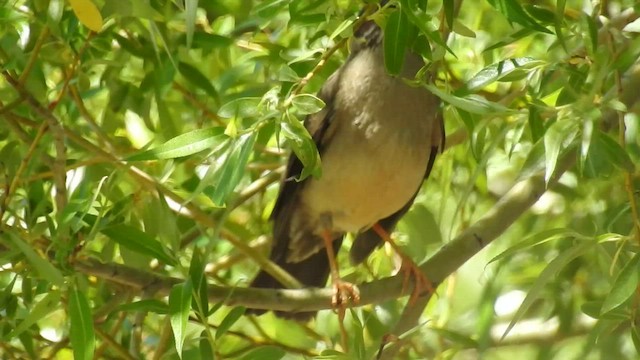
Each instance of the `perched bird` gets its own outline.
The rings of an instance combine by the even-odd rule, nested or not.
[[[398,221],[409,209],[424,179],[428,177],[438,152],[442,150],[444,139],[444,129],[438,99],[424,88],[410,86],[403,79],[413,79],[424,63],[419,55],[407,51],[401,76],[390,76],[385,69],[382,44],[384,32],[372,21],[367,21],[355,31],[350,55],[345,64],[329,77],[317,96],[327,104],[323,110],[306,118],[305,125],[316,144],[321,157],[322,175],[318,178],[308,178],[300,182],[294,180],[302,171],[302,163],[293,153],[290,157],[284,179],[271,217],[274,223],[271,259],[308,287],[324,287],[330,274],[335,289],[334,306],[349,300],[357,300],[357,290],[340,279],[335,259],[346,232],[358,234],[349,253],[353,264],[361,263],[393,230]],[[282,288],[282,284],[262,270],[250,285],[259,288]],[[308,320],[314,314],[309,312],[291,312],[278,315],[301,320]]]

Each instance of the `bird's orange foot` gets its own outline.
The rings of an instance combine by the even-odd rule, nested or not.
[[[402,264],[400,270],[403,274],[403,285],[402,289],[404,293],[409,286],[409,282],[412,278],[414,282],[414,287],[409,300],[409,304],[413,305],[420,296],[434,293],[434,288],[432,283],[413,260],[403,255],[399,255],[402,257]]]
[[[332,299],[332,305],[337,308],[346,308],[348,304],[355,304],[359,303],[360,299],[360,294],[359,290],[356,285],[344,281],[340,279],[335,279],[333,282],[334,293]]]

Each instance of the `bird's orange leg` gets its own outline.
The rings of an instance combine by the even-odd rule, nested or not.
[[[334,293],[332,299],[332,306],[337,309],[339,323],[341,334],[342,345],[344,352],[348,351],[347,347],[348,339],[346,329],[344,326],[344,319],[347,306],[350,302],[354,303],[358,303],[360,299],[359,289],[353,284],[342,280],[339,274],[339,271],[333,246],[333,240],[331,234],[326,230],[322,235],[325,245],[329,262],[332,285],[334,289]]]
[[[410,297],[409,304],[414,304],[418,297],[427,293],[434,293],[434,289],[432,283],[413,260],[402,252],[396,243],[391,238],[388,232],[377,223],[373,226],[373,230],[385,241],[386,241],[401,258],[402,262],[401,269],[404,275],[403,288],[403,292],[406,291],[410,278],[413,277],[415,285]]]

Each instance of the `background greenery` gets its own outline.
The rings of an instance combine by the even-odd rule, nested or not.
[[[299,119],[323,106],[312,95],[348,55],[348,40],[364,2],[350,0],[187,1],[87,0],[0,0],[0,359],[106,359],[240,358],[244,359],[317,358],[370,359],[386,344],[384,358],[478,359],[638,359],[639,344],[640,217],[638,212],[640,141],[638,93],[640,86],[640,6],[634,1],[401,0],[378,12],[372,4],[368,13],[386,27],[386,59],[393,59],[411,45],[424,55],[437,80],[427,87],[442,98],[449,143],[412,209],[394,235],[416,262],[441,254],[430,263],[436,282],[449,275],[425,309],[424,302],[405,310],[406,298],[389,289],[386,300],[357,308],[348,315],[349,349],[341,346],[336,314],[324,309],[311,324],[295,324],[270,315],[244,316],[244,307],[274,298],[242,289],[265,261],[270,231],[269,215],[288,148],[304,160],[309,174],[317,170],[318,156]],[[353,268],[340,254],[342,274],[358,284],[394,274],[399,264],[390,249],[382,248],[363,266]],[[298,300],[284,299],[279,306],[292,308]],[[327,308],[326,297],[315,300]]]

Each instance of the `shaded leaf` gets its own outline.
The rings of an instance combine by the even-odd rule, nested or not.
[[[405,57],[409,32],[409,23],[403,12],[399,11],[395,11],[388,17],[386,26],[384,32],[383,44],[385,65],[387,72],[392,75],[398,75],[402,69]]]
[[[288,140],[294,152],[304,166],[301,176],[296,180],[301,180],[310,175],[316,176],[320,176],[321,172],[320,163],[320,157],[314,142],[306,129],[299,120],[287,113],[288,116],[285,116],[285,121],[281,122],[281,134]]]
[[[204,90],[208,95],[215,99],[219,98],[218,92],[214,87],[209,79],[197,68],[191,65],[181,61],[178,65],[178,70],[183,77],[193,85]]]
[[[52,264],[49,260],[44,258],[34,251],[34,248],[28,244],[11,232],[8,232],[2,235],[7,237],[10,243],[11,243],[25,256],[27,260],[34,268],[41,278],[46,280],[57,286],[62,286],[64,283],[64,278],[61,272],[55,267]]]
[[[68,305],[68,309],[70,320],[70,338],[75,360],[76,359],[92,360],[95,348],[95,333],[93,327],[93,319],[89,305],[84,293],[75,289],[71,289],[69,294]]]
[[[141,254],[153,257],[167,264],[172,265],[176,265],[176,260],[166,252],[162,244],[144,232],[134,227],[123,224],[116,224],[103,229],[100,231],[120,245]]]
[[[274,346],[262,346],[250,351],[241,358],[241,360],[252,360],[256,359],[267,360],[277,360],[281,359],[285,356],[285,352],[282,348]]]

